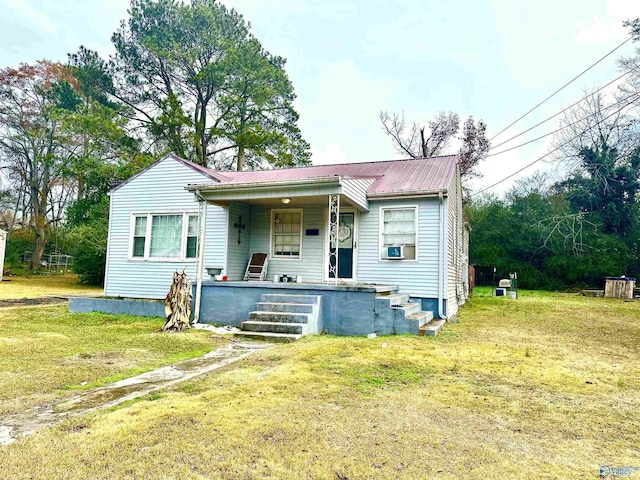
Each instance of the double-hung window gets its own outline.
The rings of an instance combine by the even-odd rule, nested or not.
[[[198,230],[198,214],[182,213],[172,214],[138,214],[133,216],[132,227],[131,258],[140,259],[160,259],[183,260],[195,258],[197,254]]]
[[[299,259],[301,256],[302,234],[302,209],[288,209],[284,210],[272,210],[271,246],[271,256],[278,258],[290,258]]]
[[[389,258],[386,254],[388,247],[402,247],[404,260],[414,260],[416,256],[417,228],[417,207],[394,207],[394,208],[381,208],[381,258]]]

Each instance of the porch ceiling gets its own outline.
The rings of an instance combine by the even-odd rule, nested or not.
[[[240,200],[241,202],[249,204],[275,208],[280,207],[292,207],[315,206],[319,205],[326,206],[328,205],[328,200],[327,195],[314,195],[310,196],[284,197],[281,198],[290,198],[290,202],[287,204],[283,204],[280,200],[280,198],[264,198]],[[341,195],[341,205],[347,205],[362,210],[361,208],[344,195]],[[215,204],[227,206],[229,202],[222,203],[216,200]]]
[[[368,211],[368,202],[365,194],[354,190],[349,182],[337,176],[323,178],[286,181],[251,183],[239,183],[188,185],[186,189],[193,192],[198,196],[214,204],[226,206],[232,201],[238,201],[250,204],[274,206],[328,205],[328,196],[339,194],[341,201],[362,211]],[[290,202],[286,205],[281,202],[281,198],[289,198]]]

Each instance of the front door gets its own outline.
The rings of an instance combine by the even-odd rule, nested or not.
[[[354,250],[356,246],[356,216],[355,212],[340,212],[339,217],[338,242],[338,278],[348,280],[354,279],[354,258],[355,260]],[[330,254],[329,259],[330,266],[335,266],[335,257]],[[330,267],[329,272],[329,278],[334,278],[335,276]]]

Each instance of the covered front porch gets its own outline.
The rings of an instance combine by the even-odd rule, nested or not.
[[[321,178],[256,183],[217,184],[193,185],[188,187],[200,201],[202,232],[206,231],[206,211],[209,205],[222,206],[227,212],[227,236],[224,248],[225,265],[218,265],[230,281],[243,280],[250,254],[257,253],[266,253],[268,258],[266,278],[287,276],[293,278],[301,277],[303,281],[314,283],[335,282],[339,280],[358,282],[358,220],[361,213],[368,211],[366,188],[374,179],[347,179],[340,177]],[[220,248],[221,242],[215,238],[216,247],[212,247],[213,241],[202,238],[201,258],[205,258],[206,248]],[[215,265],[202,265],[206,268]]]

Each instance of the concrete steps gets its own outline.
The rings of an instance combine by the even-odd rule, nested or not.
[[[424,336],[436,336],[441,331],[446,321],[441,319],[439,320],[432,321],[420,327],[420,331],[419,335]]]
[[[262,332],[297,334],[301,335],[305,333],[306,324],[298,323],[272,322],[266,321],[247,321],[243,323],[243,331]]]
[[[321,302],[322,296],[285,294],[262,294],[261,301],[256,303],[256,310],[249,313],[249,319],[241,323],[241,332],[236,335],[256,339],[264,339],[270,341],[295,341],[303,335],[319,333],[322,329],[321,314]]]
[[[313,313],[313,305],[311,304],[285,303],[267,302],[258,302],[256,305],[257,311],[266,312],[276,312],[299,313],[306,313],[308,314]]]
[[[249,313],[249,320],[255,322],[272,322],[291,323],[308,324],[312,314],[300,313],[274,312],[266,311],[254,311]]]
[[[247,331],[244,331],[234,334],[235,337],[239,337],[254,340],[262,340],[270,342],[281,342],[283,343],[295,341],[303,336],[300,334],[291,334],[281,333],[263,332]]]
[[[392,306],[392,308],[404,310],[406,316],[410,315],[417,312],[421,312],[421,304],[416,302],[408,302]]]
[[[429,311],[423,311],[422,310],[410,314],[406,317],[412,320],[418,320],[420,325],[423,326],[427,324],[433,320],[434,316],[433,312]]]
[[[423,311],[421,302],[410,301],[409,295],[396,293],[390,294],[376,295],[376,311],[378,318],[380,331],[392,331],[398,334],[403,334],[412,333],[418,335],[425,335],[427,331],[429,335],[435,335],[442,328],[441,324],[435,333],[431,333],[433,330],[427,330],[427,326],[433,321],[434,315],[432,311]]]

